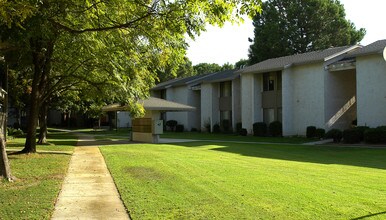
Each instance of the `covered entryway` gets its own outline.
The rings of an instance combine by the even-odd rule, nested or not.
[[[161,113],[166,112],[178,112],[195,111],[197,108],[190,106],[186,105],[153,97],[149,97],[148,99],[144,100],[139,100],[138,103],[142,105],[146,112],[144,117],[140,118],[136,118],[132,119],[132,140],[134,141],[152,143],[158,143],[159,139],[159,134],[162,134],[163,130],[163,122],[161,119]],[[102,110],[106,112],[111,112],[128,110],[129,106],[125,105],[116,104],[112,104],[103,107]]]

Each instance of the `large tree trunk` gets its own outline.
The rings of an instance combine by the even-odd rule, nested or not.
[[[53,52],[54,41],[46,42],[42,42],[41,40],[31,39],[30,43],[33,51],[32,54],[34,69],[34,74],[33,78],[31,94],[31,98],[28,117],[27,124],[27,129],[26,140],[24,148],[20,153],[36,153],[36,131],[39,114],[40,107],[42,96],[46,87],[49,75],[51,68],[51,60]]]
[[[0,150],[1,148],[0,157],[0,176],[2,176],[9,181],[13,180],[12,179],[11,172],[7,155],[6,150],[6,144],[5,139],[3,133],[3,129],[0,129],[1,130],[0,135]],[[5,115],[4,116],[5,118]]]
[[[39,133],[38,144],[46,144],[47,142],[47,119],[48,109],[48,105],[45,101],[44,104],[42,104],[39,116],[39,123],[40,129]]]

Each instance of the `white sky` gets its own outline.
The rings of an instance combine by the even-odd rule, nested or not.
[[[189,42],[190,46],[187,52],[188,58],[192,61],[193,65],[200,63],[216,63],[220,65],[228,62],[233,64],[243,58],[248,59],[248,50],[250,43],[248,41],[248,37],[253,38],[253,26],[251,20],[246,20],[243,25],[235,25],[227,24],[222,28],[210,26],[207,27],[207,31],[202,33],[195,41]],[[386,29],[384,23],[384,13],[386,6],[386,0],[339,0],[344,5],[346,13],[346,18],[353,22],[357,28],[365,28],[367,32],[361,44],[366,45],[381,39],[386,39]]]

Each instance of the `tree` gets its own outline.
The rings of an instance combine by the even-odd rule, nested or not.
[[[197,74],[197,75],[201,75],[204,74],[217,72],[221,70],[221,66],[215,63],[200,63],[194,66],[193,67]]]
[[[249,0],[191,1],[167,1],[153,0],[142,1],[136,0],[132,1],[116,0],[106,2],[102,1],[81,1],[71,0],[65,1],[44,0],[36,2],[20,1],[24,6],[33,9],[33,14],[29,17],[23,16],[24,20],[17,25],[10,22],[6,24],[0,24],[0,39],[11,47],[31,57],[31,66],[33,70],[30,99],[30,106],[28,112],[26,143],[22,152],[27,153],[36,152],[36,129],[39,112],[44,101],[44,96],[52,79],[54,59],[64,52],[59,50],[57,46],[70,39],[76,45],[83,45],[79,50],[90,57],[97,68],[91,68],[90,77],[94,74],[100,80],[107,76],[117,79],[112,89],[108,90],[116,99],[129,104],[134,108],[140,109],[140,106],[135,104],[137,99],[147,97],[149,88],[154,84],[156,77],[155,70],[162,69],[172,62],[182,62],[186,50],[185,33],[192,38],[205,29],[205,23],[223,25],[226,20],[237,21],[241,19],[240,14],[246,14],[253,16],[260,8],[260,1]],[[62,50],[73,49],[74,45]]]
[[[255,16],[253,20],[254,30],[254,39],[249,39],[252,44],[249,50],[249,58],[250,64],[252,64],[271,58],[324,49],[331,47],[351,45],[358,43],[365,36],[365,30],[361,28],[357,30],[352,22],[345,19],[345,11],[343,5],[337,0],[268,0],[262,4],[262,13]]]
[[[221,70],[223,71],[226,70],[230,70],[234,69],[234,65],[229,63],[228,61],[227,63],[225,63],[221,66]]]
[[[246,59],[240,59],[240,60],[236,62],[234,66],[235,66],[236,69],[241,69],[247,66],[249,61]]]

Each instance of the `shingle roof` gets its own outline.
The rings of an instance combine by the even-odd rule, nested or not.
[[[139,100],[138,103],[142,104],[145,110],[149,110],[168,111],[195,111],[196,109],[197,108],[187,105],[186,105],[179,103],[153,97],[149,97],[148,99],[143,100]],[[115,104],[112,104],[102,107],[102,111],[124,111],[128,110],[128,106],[127,105]]]
[[[198,75],[189,77],[173,79],[156,85],[156,86],[151,89],[152,90],[160,90],[165,89],[171,87],[181,86],[186,84],[192,81],[209,76],[210,74],[204,74],[202,75]]]
[[[207,83],[215,82],[219,82],[228,81],[235,79],[240,76],[239,69],[233,69],[235,70],[230,70],[220,71],[213,74],[199,81]]]
[[[269,59],[245,68],[241,72],[242,74],[247,73],[255,73],[273,71],[282,70],[285,66],[290,65],[297,65],[317,62],[322,61],[327,57],[331,56],[344,50],[350,48],[350,46],[345,46],[341,47],[338,47],[326,49],[324,50],[316,51],[300,54]]]
[[[367,55],[372,54],[382,53],[384,49],[386,46],[386,40],[380,40],[375,42],[361,48],[351,53],[349,53],[347,57],[354,57]]]

